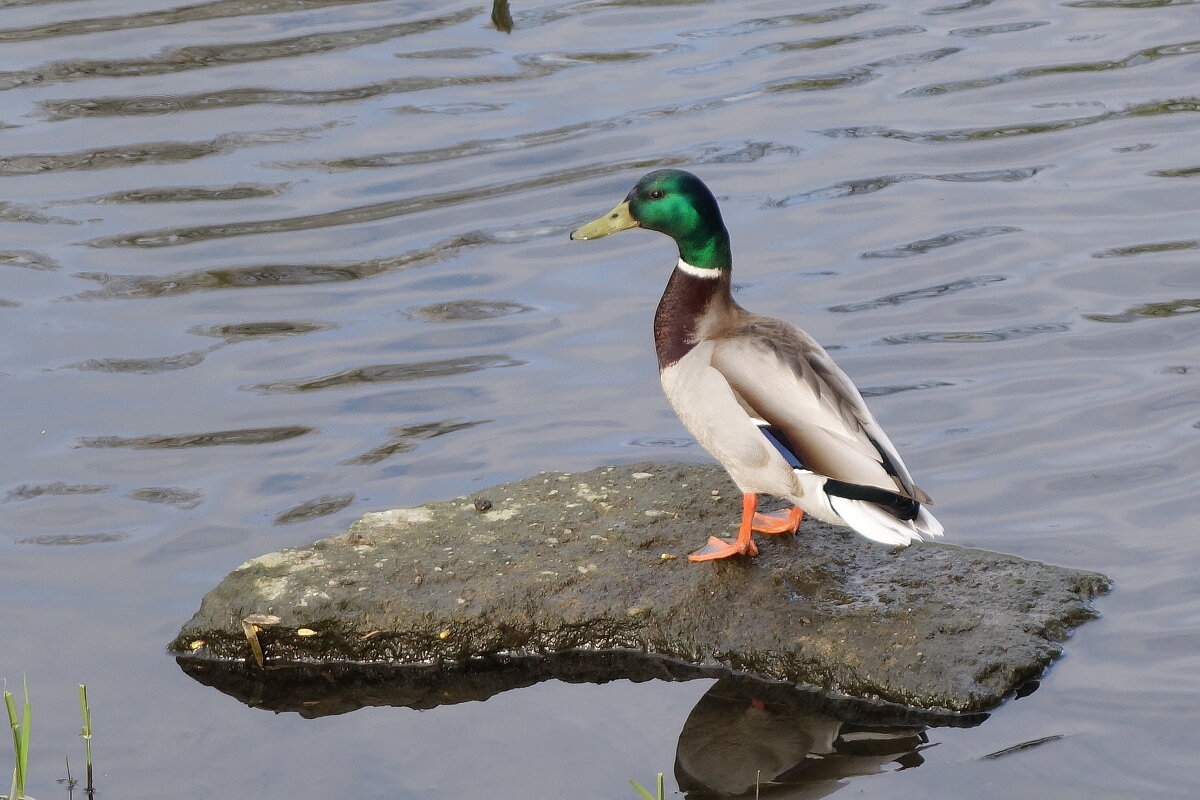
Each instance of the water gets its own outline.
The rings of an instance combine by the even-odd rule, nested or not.
[[[1006,705],[977,729],[931,728],[922,766],[803,791],[815,798],[843,785],[866,797],[1184,797],[1196,794],[1194,717],[1200,710],[1200,550],[1193,537],[1200,398],[1200,269],[1196,5],[1187,1],[1024,3],[555,2],[512,5],[512,33],[497,31],[485,5],[304,0],[194,3],[7,0],[0,15],[0,369],[5,457],[0,467],[0,676],[29,675],[36,715],[31,793],[56,797],[64,753],[80,771],[74,683],[90,685],[101,786],[107,796],[633,797],[626,781],[671,771],[681,727],[711,682],[539,686],[425,713],[384,707],[313,721],[252,710],[185,677],[162,650],[216,580],[249,557],[337,532],[363,512],[443,498],[546,469],[573,470],[622,461],[704,457],[666,407],[655,376],[648,323],[674,257],[668,239],[636,231],[594,243],[569,243],[567,231],[609,209],[648,168],[676,165],[698,171],[720,197],[733,238],[738,299],[750,309],[795,320],[826,344],[871,400],[955,542],[1108,573],[1118,585],[1036,693]],[[1047,736],[1046,743],[992,759],[983,756]]]

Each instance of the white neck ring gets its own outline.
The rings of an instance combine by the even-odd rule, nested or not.
[[[675,268],[692,277],[703,279],[714,279],[719,277],[720,273],[719,269],[697,267],[688,263],[680,257]]]

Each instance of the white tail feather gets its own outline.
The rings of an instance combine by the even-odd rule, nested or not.
[[[944,532],[941,524],[923,506],[913,521],[900,520],[873,503],[829,495],[829,501],[834,511],[855,531],[866,538],[886,544],[905,546],[914,541],[941,536]]]
[[[944,533],[944,529],[941,523],[930,513],[926,507],[922,505],[919,510],[917,516],[913,522],[914,525],[923,538],[928,537],[933,538],[942,537]]]

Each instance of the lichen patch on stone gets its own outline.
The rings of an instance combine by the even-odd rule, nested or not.
[[[433,518],[433,514],[431,510],[425,507],[417,507],[415,508],[403,508],[365,514],[360,520],[359,524],[374,526],[409,524],[423,524],[431,522]]]

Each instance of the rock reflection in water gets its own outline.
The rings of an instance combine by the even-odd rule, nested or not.
[[[496,657],[452,664],[419,665],[282,663],[260,668],[251,661],[221,661],[192,656],[177,657],[177,664],[190,676],[250,706],[279,713],[289,711],[311,718],[342,714],[373,705],[426,709],[472,701],[484,701],[500,693],[553,679],[568,683],[603,683],[614,681],[718,679],[691,711],[679,734],[674,772],[680,790],[690,799],[751,796],[770,787],[772,797],[817,797],[836,790],[844,778],[907,769],[925,763],[921,752],[931,746],[926,731],[931,727],[975,727],[988,718],[988,713],[961,714],[908,708],[893,704],[835,697],[787,683],[763,681],[719,667],[702,667],[631,651],[569,651],[545,657]]]

